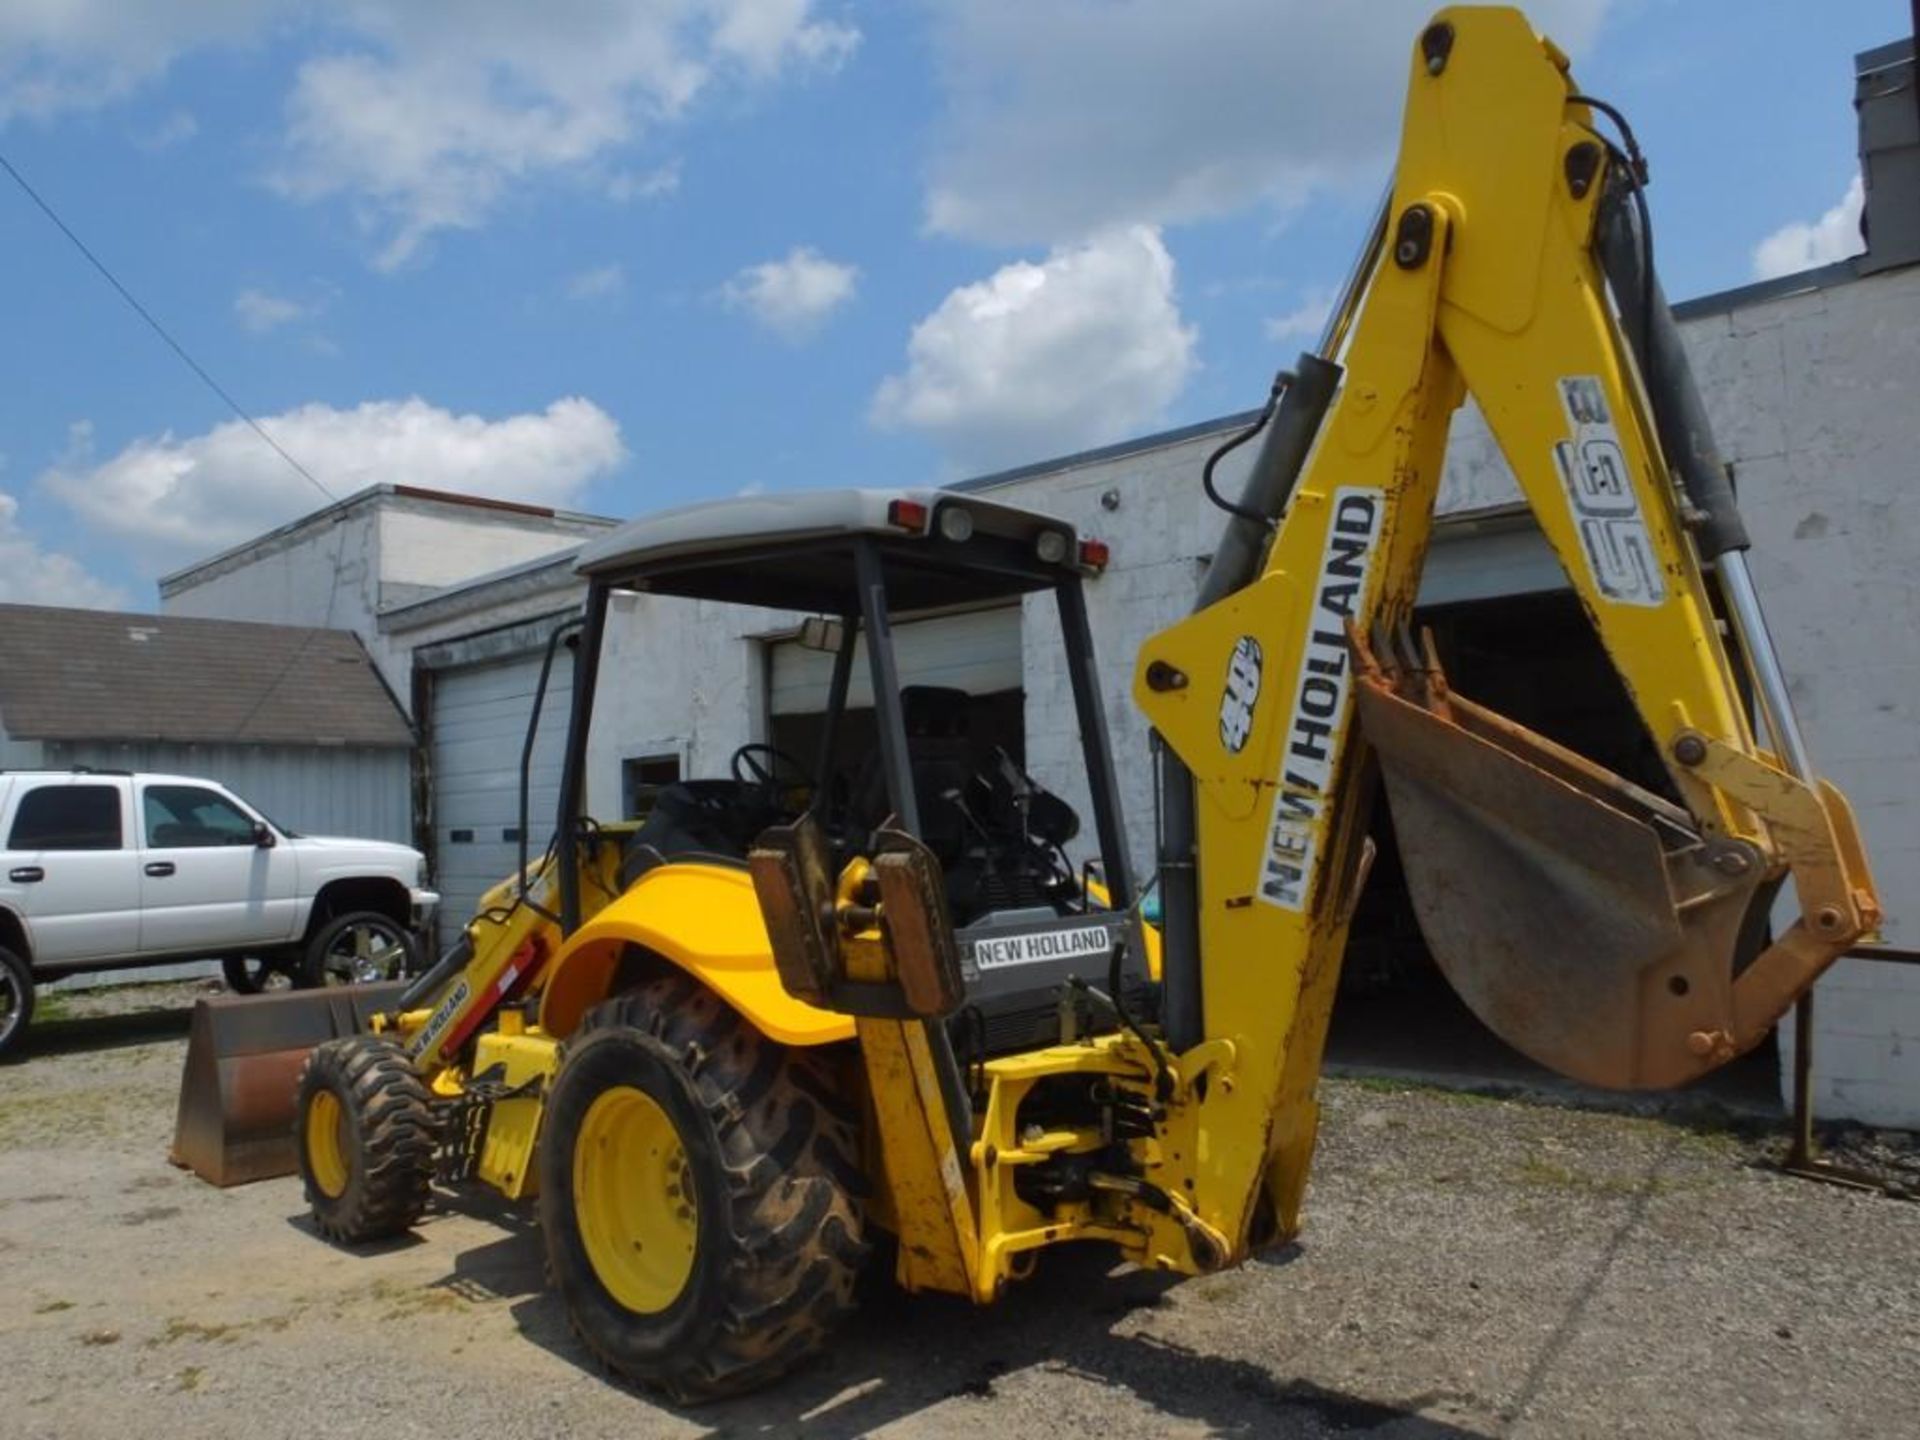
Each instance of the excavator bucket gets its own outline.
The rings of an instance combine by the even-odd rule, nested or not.
[[[1386,666],[1355,636],[1360,725],[1379,762],[1416,914],[1434,959],[1475,1014],[1507,1043],[1540,1063],[1581,1082],[1611,1088],[1664,1088],[1691,1080],[1734,1058],[1735,1048],[1734,984],[1750,914],[1770,892],[1757,851],[1741,842],[1705,840],[1686,811],[1501,716],[1450,692],[1428,639],[1421,653],[1403,636]]]
[[[366,1031],[374,1014],[393,1008],[407,983],[396,981],[362,986],[251,996],[201,998],[194,1007],[170,1161],[221,1188],[291,1173],[297,1168],[293,1136],[296,1079],[308,1053],[326,1040]]]

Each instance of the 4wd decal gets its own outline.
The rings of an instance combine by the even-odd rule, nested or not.
[[[1350,710],[1351,666],[1344,626],[1359,608],[1384,521],[1384,492],[1376,488],[1342,487],[1334,492],[1326,544],[1318,577],[1269,826],[1269,835],[1256,890],[1261,902],[1288,910],[1304,910],[1332,776],[1334,749]]]
[[[1251,636],[1241,636],[1237,642],[1231,657],[1221,703],[1219,723],[1221,743],[1229,753],[1238,753],[1243,749],[1252,730],[1254,712],[1261,685],[1263,653],[1259,642]]]
[[[1667,591],[1600,379],[1589,376],[1561,377],[1558,386],[1573,438],[1556,443],[1553,456],[1571,505],[1580,543],[1594,584],[1603,597],[1621,603],[1655,607],[1663,602]]]
[[[1109,929],[1102,924],[1068,929],[1050,929],[1029,933],[980,938],[973,943],[973,962],[979,969],[986,970],[1094,955],[1106,956],[1112,952],[1113,942]]]

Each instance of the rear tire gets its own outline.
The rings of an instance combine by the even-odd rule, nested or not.
[[[297,983],[296,967],[292,962],[278,957],[228,956],[220,961],[226,985],[231,994],[254,995],[281,988],[289,988]]]
[[[18,1053],[30,1023],[35,1003],[35,990],[30,968],[22,958],[9,949],[0,948],[0,1060]]]
[[[398,1044],[385,1036],[358,1035],[327,1041],[312,1051],[300,1074],[296,1092],[295,1146],[307,1197],[318,1229],[335,1242],[356,1243],[396,1236],[412,1227],[426,1207],[434,1164],[437,1128],[430,1095]]]
[[[822,1055],[769,1040],[696,980],[673,971],[590,1011],[570,1044],[551,1093],[540,1157],[540,1213],[551,1275],[579,1338],[608,1367],[683,1404],[708,1400],[761,1387],[818,1351],[851,1305],[863,1256],[857,1116]],[[638,1224],[614,1224],[638,1202],[659,1207]],[[607,1118],[622,1112],[634,1118],[625,1133]],[[650,1243],[650,1267],[629,1256]]]

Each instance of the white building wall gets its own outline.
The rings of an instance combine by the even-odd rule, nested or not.
[[[215,560],[175,584],[175,576],[162,581],[160,607],[163,614],[349,629],[368,635],[378,608],[378,525],[373,506],[357,506],[342,513],[333,524],[304,524],[266,539],[239,561]]]
[[[507,511],[456,508],[403,499],[380,508],[380,575],[383,609],[404,601],[409,591],[420,595],[577,545],[584,535],[603,527],[576,523],[563,516],[548,520]]]
[[[411,649],[387,643],[378,617],[440,590],[572,547],[612,522],[570,514],[544,515],[377,489],[161,581],[162,613],[350,629],[360,634],[384,679],[405,708],[410,706]]]

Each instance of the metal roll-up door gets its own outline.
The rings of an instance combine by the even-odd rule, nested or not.
[[[960,689],[976,696],[1022,689],[1020,606],[1016,605],[897,624],[893,629],[895,651],[902,685],[937,685]],[[834,656],[786,640],[772,646],[769,707],[773,715],[813,714],[825,711]],[[858,649],[847,703],[853,708],[869,707],[873,701],[864,640]]]
[[[432,711],[433,805],[436,880],[442,896],[439,927],[443,947],[474,913],[481,893],[513,872],[518,856],[518,786],[521,752],[540,672],[540,654],[509,661],[435,672]],[[556,655],[545,698],[529,776],[528,847],[530,858],[542,854],[553,831],[571,697],[572,656],[564,647]]]

